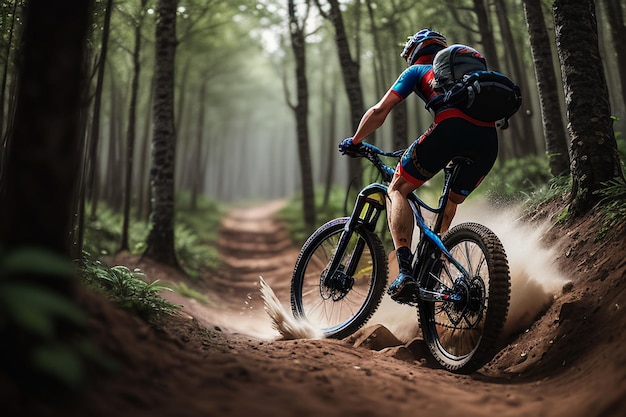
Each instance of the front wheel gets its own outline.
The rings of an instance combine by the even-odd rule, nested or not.
[[[323,225],[309,237],[303,246],[295,266],[291,284],[291,306],[294,316],[305,319],[322,330],[325,336],[339,339],[349,336],[365,324],[376,310],[382,298],[387,278],[387,259],[382,243],[378,236],[363,227],[357,226],[351,233],[350,239],[342,247],[338,247],[349,217],[334,219]],[[338,267],[330,270],[334,256],[339,257]]]
[[[469,275],[465,277],[455,266],[447,261],[437,264],[422,284],[428,289],[439,292],[447,292],[455,297],[453,301],[419,301],[420,321],[425,341],[434,357],[445,368],[456,373],[471,373],[483,366],[493,358],[499,337],[507,316],[510,294],[510,278],[507,258],[503,247],[497,236],[486,227],[475,223],[463,223],[448,231],[442,239],[444,245]]]

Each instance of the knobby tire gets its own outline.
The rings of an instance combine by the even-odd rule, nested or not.
[[[324,332],[325,337],[341,339],[351,335],[365,324],[375,312],[381,302],[386,284],[388,272],[387,258],[382,242],[378,236],[361,225],[357,225],[346,248],[337,249],[337,243],[350,217],[344,217],[329,221],[314,232],[303,245],[295,266],[291,282],[290,298],[292,311],[295,317],[306,319]],[[324,285],[322,277],[326,274],[334,253],[342,258],[340,268],[347,268],[359,240],[365,243],[356,269],[350,277],[354,283],[350,288],[343,291],[332,291]]]
[[[490,361],[496,352],[498,341],[507,316],[510,296],[510,279],[508,263],[504,249],[498,237],[486,227],[475,223],[463,223],[449,230],[442,238],[444,245],[472,276],[475,281],[474,294],[484,293],[480,306],[475,302],[470,309],[463,310],[462,303],[421,301],[418,307],[423,336],[434,358],[446,369],[453,372],[466,374],[476,371]],[[427,289],[436,290],[444,284],[452,288],[455,277],[460,274],[454,266],[445,263],[441,270],[433,270],[423,284]],[[470,310],[476,313],[465,313]]]

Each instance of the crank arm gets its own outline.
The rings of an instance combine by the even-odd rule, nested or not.
[[[419,299],[423,301],[432,302],[454,301],[452,302],[460,301],[462,299],[460,295],[453,294],[449,294],[428,290],[419,287]]]

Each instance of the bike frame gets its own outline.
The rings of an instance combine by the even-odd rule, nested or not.
[[[414,216],[415,225],[420,229],[422,237],[417,247],[413,274],[419,285],[419,298],[424,301],[459,301],[460,297],[456,294],[432,291],[423,288],[423,284],[429,279],[428,274],[441,254],[462,273],[466,279],[470,279],[469,273],[450,253],[445,247],[438,233],[443,219],[443,215],[450,192],[450,185],[458,173],[458,164],[444,168],[445,176],[443,190],[437,207],[431,207],[422,200],[414,193],[408,194],[408,200]],[[362,189],[358,195],[352,212],[337,245],[337,253],[343,253],[355,229],[359,227],[363,227],[373,232],[383,210],[385,210],[388,193],[388,184],[393,177],[393,169],[385,165],[377,154],[368,154],[367,158],[376,166],[383,176],[383,183],[373,183]],[[342,278],[354,274],[362,251],[365,245],[364,239],[359,239],[356,246],[350,263],[345,271],[338,271],[341,258],[334,256],[328,271],[335,271],[332,275],[335,279],[339,273]],[[421,212],[421,207],[436,215],[435,225],[432,229],[427,225]],[[379,153],[386,156],[397,156],[397,152],[393,154],[384,153],[376,148]]]

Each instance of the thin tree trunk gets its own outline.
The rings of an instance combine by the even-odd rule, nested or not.
[[[495,1],[496,10],[501,34],[505,45],[506,55],[510,60],[511,70],[511,75],[520,85],[523,100],[521,108],[517,116],[511,120],[511,126],[518,127],[521,133],[519,138],[523,154],[521,156],[535,155],[539,153],[533,132],[531,121],[531,117],[534,113],[531,105],[530,96],[530,91],[528,87],[528,83],[524,82],[525,78],[513,34],[509,22],[509,14],[505,0]]]
[[[360,78],[360,65],[358,60],[353,60],[351,55],[350,48],[341,10],[339,4],[338,0],[328,0],[330,7],[329,13],[324,12],[319,0],[315,0],[318,8],[324,17],[330,20],[335,29],[335,39],[337,46],[339,61],[350,108],[350,116],[352,132],[356,132],[361,119],[365,111],[363,96]],[[360,158],[349,158],[349,177],[354,181],[354,185],[360,189],[362,182],[362,166]]]
[[[154,74],[150,84],[150,88],[147,103],[147,109],[145,119],[140,156],[140,165],[138,178],[139,188],[138,192],[137,217],[138,220],[148,220],[149,212],[150,211],[149,206],[150,196],[151,195],[147,177],[148,172],[149,152],[151,125],[152,108],[151,104],[153,100],[154,84]]]
[[[409,137],[408,120],[409,122],[408,111],[408,105],[407,100],[404,100],[395,107],[392,113],[393,136],[392,139],[392,146],[394,150],[403,149],[407,147],[412,140]],[[392,70],[396,74],[400,74],[406,65],[405,61],[399,57],[399,52],[395,52],[393,56],[395,64],[391,66]],[[397,24],[392,24],[388,26],[391,33],[392,39],[401,39],[404,37],[399,33]],[[402,16],[407,12],[406,7],[408,6],[395,5],[393,16]]]
[[[558,86],[553,61],[549,38],[541,6],[541,0],[524,0],[524,7],[526,18],[538,87],[546,152],[548,156],[551,174],[556,176],[569,174],[569,156],[566,131],[561,114],[561,105],[558,92]]]
[[[15,23],[18,0],[13,0],[13,5],[11,21],[9,28],[3,70],[2,79],[0,89],[0,138],[4,138],[5,122],[5,105],[6,91],[9,68],[9,64],[11,57],[11,52],[13,41]],[[5,164],[0,164],[3,168]]]
[[[129,105],[127,135],[126,138],[127,141],[125,175],[124,199],[123,206],[123,221],[120,251],[129,250],[129,233],[130,211],[132,196],[132,186],[134,153],[136,132],[136,114],[137,100],[141,67],[140,61],[141,41],[141,30],[143,25],[144,11],[147,0],[142,0],[139,15],[139,19],[135,24],[135,43],[132,57],[134,70],[131,85],[131,96]]]
[[[621,70],[619,73],[621,89],[621,98],[624,105],[626,105],[626,76],[625,72],[626,66],[626,27],[624,24],[624,15],[623,0],[601,0],[600,2],[604,5],[611,33],[614,48],[617,59],[618,66]]]
[[[108,48],[108,42],[113,0],[107,0],[105,14],[99,63],[95,94],[94,100],[93,115],[89,145],[88,170],[87,175],[88,195],[91,200],[91,219],[96,217],[98,198],[97,151],[99,146],[100,130],[100,116],[102,93],[104,78],[104,73]]]
[[[329,116],[327,120],[328,124],[327,131],[329,132],[325,142],[328,144],[327,149],[326,165],[324,183],[324,193],[323,206],[325,209],[328,205],[333,181],[335,167],[336,145],[336,140],[331,140],[337,137],[336,129],[337,111],[337,94],[336,81],[334,77],[332,77],[332,84],[330,90],[330,96],[328,100],[330,103]]]
[[[188,168],[188,174],[190,178],[190,186],[191,190],[190,207],[191,210],[197,210],[197,203],[198,195],[201,191],[201,186],[203,183],[201,176],[203,157],[203,140],[205,129],[205,122],[206,82],[201,85],[199,97],[199,102],[197,126],[195,148],[192,153],[192,160]]]
[[[294,112],[296,120],[298,151],[300,166],[300,176],[302,183],[302,190],[304,221],[307,228],[312,231],[315,227],[316,223],[316,214],[313,181],[313,173],[309,145],[308,116],[308,85],[306,75],[306,69],[305,38],[304,31],[305,21],[299,22],[296,13],[295,5],[293,0],[288,0],[288,5],[291,42],[296,64],[295,74],[296,76],[297,104],[289,104]]]
[[[120,183],[117,180],[117,166],[119,157],[120,143],[122,139],[119,134],[119,127],[120,122],[119,117],[119,94],[116,82],[116,77],[112,76],[110,82],[110,94],[111,98],[110,107],[109,127],[108,148],[108,157],[106,164],[103,181],[99,181],[94,190],[94,194],[92,201],[97,205],[101,194],[105,202],[111,207],[115,209],[115,200],[119,191],[118,187]],[[99,178],[99,173],[96,173],[95,177]]]

